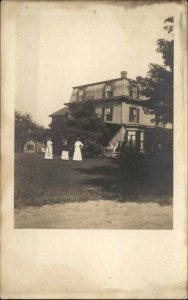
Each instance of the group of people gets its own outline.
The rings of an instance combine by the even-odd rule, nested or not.
[[[83,144],[78,137],[74,145],[74,149],[73,160],[76,161],[82,161],[82,156],[81,149],[83,146]],[[47,146],[45,150],[45,156],[44,158],[49,160],[53,159],[53,144],[51,138],[49,138],[47,142]],[[64,160],[69,160],[69,149],[68,145],[67,140],[64,140],[63,143],[62,148],[61,159]]]

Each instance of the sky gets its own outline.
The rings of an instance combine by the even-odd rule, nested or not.
[[[62,108],[70,99],[73,86],[111,79],[120,77],[120,72],[126,69],[129,78],[134,79],[138,76],[145,76],[150,62],[162,64],[161,54],[156,53],[156,40],[165,36],[163,20],[173,13],[173,9],[178,8],[172,3],[142,5],[143,0],[136,6],[137,1],[128,2],[124,1],[81,1],[35,2],[21,1],[16,17],[15,30],[16,62],[15,66],[16,76],[16,83],[15,108],[20,111],[30,113],[35,121],[47,128],[51,121],[50,114]]]

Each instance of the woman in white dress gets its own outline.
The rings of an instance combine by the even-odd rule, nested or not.
[[[53,159],[53,153],[52,142],[50,138],[49,138],[47,142],[47,145],[45,153],[45,159]]]
[[[81,149],[83,146],[82,142],[78,139],[77,140],[74,145],[74,149],[73,160],[78,161],[82,161],[82,158]]]
[[[66,139],[63,143],[63,147],[61,157],[62,160],[69,160],[69,152],[67,140]]]

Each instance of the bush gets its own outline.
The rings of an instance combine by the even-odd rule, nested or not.
[[[100,156],[102,153],[102,146],[96,143],[92,142],[88,141],[90,142],[88,142],[84,145],[82,153],[83,153],[83,157],[92,158]]]

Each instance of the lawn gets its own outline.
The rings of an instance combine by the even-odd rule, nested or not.
[[[52,204],[72,202],[79,202],[91,200],[112,200],[118,202],[125,202],[146,203],[150,201],[157,203],[162,206],[172,204],[172,159],[169,155],[141,156],[129,156],[123,160],[119,159],[107,159],[103,158],[85,159],[81,162],[71,161],[61,161],[57,156],[51,161],[44,160],[43,156],[39,154],[15,154],[15,208],[21,208],[29,206],[38,207],[48,204]]]

